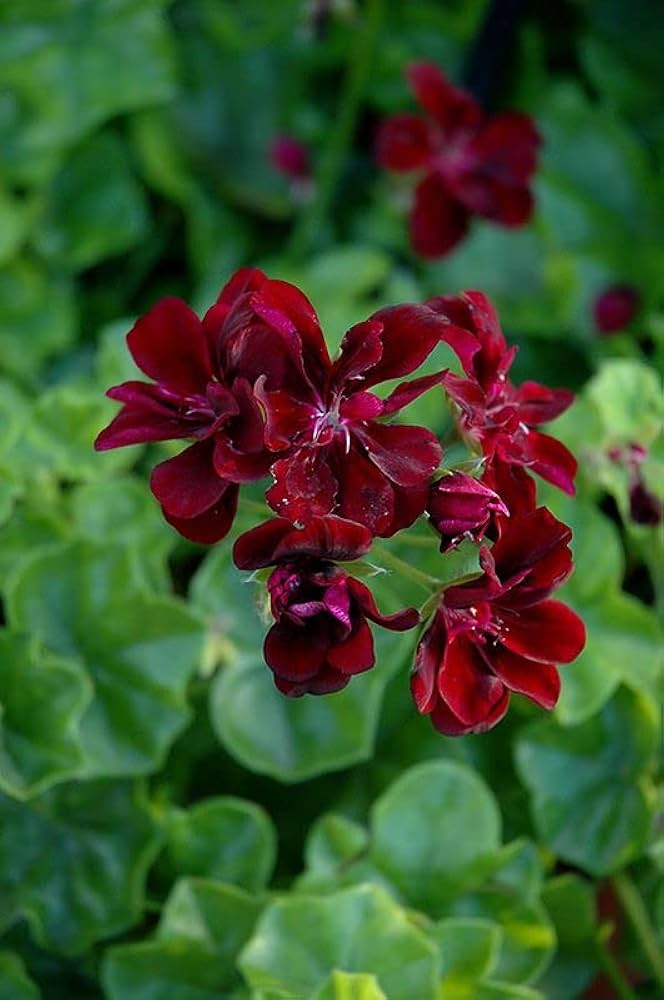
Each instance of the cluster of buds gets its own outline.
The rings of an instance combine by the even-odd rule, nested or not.
[[[183,439],[188,446],[153,469],[150,486],[168,522],[194,543],[215,543],[231,531],[241,485],[266,478],[265,501],[276,515],[235,539],[234,561],[242,571],[273,567],[267,582],[273,624],[265,638],[264,655],[278,689],[288,696],[336,692],[376,662],[370,622],[395,631],[415,628],[422,619],[414,607],[383,616],[368,586],[350,573],[346,564],[367,554],[375,537],[390,537],[425,516],[440,537],[441,559],[465,538],[478,545],[481,576],[440,589],[428,606],[436,605],[417,647],[411,685],[415,704],[445,734],[477,733],[494,725],[504,715],[511,692],[523,694],[548,709],[555,704],[559,688],[557,665],[571,661],[583,647],[585,629],[575,613],[549,596],[571,573],[570,530],[537,504],[531,471],[571,493],[576,463],[561,443],[534,428],[566,409],[572,394],[528,382],[516,388],[507,376],[516,351],[508,348],[489,300],[478,292],[381,309],[346,332],[337,359],[331,360],[314,307],[297,287],[245,268],[233,276],[202,320],[180,299],[164,299],[137,322],[126,338],[134,361],[151,381],[131,380],[108,391],[123,407],[95,441],[99,450],[138,443]],[[432,430],[393,421],[402,408],[435,385],[445,387],[461,435],[479,456],[480,478],[442,466],[442,447]],[[443,371],[408,379],[442,341],[457,354],[464,375]],[[391,379],[398,382],[387,396],[375,390]]]

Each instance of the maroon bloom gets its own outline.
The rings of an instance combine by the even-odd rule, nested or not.
[[[664,506],[661,501],[648,487],[644,481],[641,467],[648,456],[648,449],[639,443],[632,442],[623,447],[616,446],[610,449],[607,455],[611,460],[627,469],[630,481],[629,488],[629,511],[631,519],[636,523],[648,526],[657,526],[664,517]]]
[[[400,172],[419,171],[422,176],[417,186],[410,222],[411,238],[414,249],[425,257],[436,257],[449,252],[466,234],[471,216],[476,215],[508,227],[519,227],[527,222],[533,210],[533,198],[528,185],[536,167],[536,155],[541,140],[530,117],[513,111],[488,118],[471,95],[452,85],[434,64],[416,62],[408,70],[410,86],[425,116],[402,114],[387,119],[381,126],[377,139],[377,160],[383,167]]]
[[[265,640],[264,655],[278,689],[288,696],[330,693],[345,688],[353,675],[369,670],[375,663],[373,640],[367,619],[392,630],[401,631],[414,627],[420,621],[417,611],[411,608],[388,616],[380,615],[369,588],[335,563],[359,558],[369,550],[372,540],[371,531],[360,525],[332,516],[312,519],[305,529],[295,529],[289,521],[279,518],[264,523],[240,536],[235,543],[233,555],[238,569],[253,570],[271,565],[275,567],[267,582],[274,622]]]
[[[544,507],[528,515],[508,519],[494,548],[481,550],[482,577],[445,590],[435,617],[419,643],[410,687],[419,712],[430,714],[435,728],[450,736],[487,731],[500,721],[507,711],[511,692],[522,694],[547,710],[555,707],[561,685],[556,664],[571,662],[583,649],[586,631],[579,617],[565,605],[548,597],[571,574],[570,529],[552,516]]]
[[[274,391],[261,379],[255,389],[266,416],[266,443],[274,452],[284,451],[271,468],[275,483],[267,494],[268,503],[277,513],[300,526],[313,518],[332,513],[367,526],[374,535],[387,536],[412,523],[424,510],[429,479],[441,460],[441,448],[435,436],[426,428],[382,422],[442,379],[442,372],[399,384],[385,400],[369,390],[384,381],[409,374],[419,366],[445,333],[446,322],[425,306],[405,305],[382,309],[346,332],[338,359],[332,363],[327,355],[316,356],[314,366],[305,358],[298,384]]]
[[[606,289],[596,298],[593,308],[594,320],[599,331],[603,334],[610,334],[625,329],[633,320],[639,307],[640,297],[637,289],[629,285],[615,285]]]
[[[436,481],[430,488],[427,509],[432,526],[441,536],[440,552],[445,552],[455,547],[466,538],[481,541],[493,517],[497,515],[509,516],[509,510],[499,495],[481,481],[461,472],[455,472]]]
[[[270,146],[270,158],[274,168],[291,179],[298,180],[308,179],[310,175],[309,153],[305,145],[290,135],[283,134],[274,138]]]
[[[167,520],[182,534],[194,541],[208,543],[221,539],[229,531],[237,506],[238,484],[265,477],[275,456],[264,445],[264,419],[253,390],[258,377],[271,389],[298,386],[306,363],[313,372],[328,355],[310,304],[293,285],[269,279],[257,269],[242,269],[232,277],[202,321],[181,299],[165,298],[138,320],[126,339],[135,363],[153,382],[130,381],[110,389],[107,394],[124,405],[119,413],[98,436],[95,445],[98,451],[143,442],[190,439],[195,442],[179,454],[155,467],[150,484]]]
[[[479,447],[490,464],[496,459],[510,466],[524,466],[573,496],[577,462],[564,445],[554,438],[534,429],[564,412],[574,400],[573,393],[565,389],[550,389],[530,380],[516,388],[507,375],[516,354],[516,347],[508,348],[495,311],[489,299],[478,291],[468,291],[457,297],[440,297],[430,300],[427,305],[446,319],[450,325],[443,339],[456,351],[466,377],[447,372],[443,380],[446,391],[458,408],[458,421],[464,437],[473,445]]]

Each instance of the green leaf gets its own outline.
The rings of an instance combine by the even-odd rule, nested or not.
[[[83,952],[95,941],[128,928],[139,918],[143,902],[143,889],[147,870],[155,855],[157,846],[152,823],[143,800],[128,782],[108,781],[62,785],[24,804],[0,795],[0,892],[17,913],[27,918],[38,944],[50,950],[71,954]]]
[[[74,337],[76,328],[76,309],[72,286],[67,279],[50,276],[31,261],[18,258],[0,269],[0,299],[2,306],[0,313],[0,354],[3,368],[27,381],[33,381],[40,366],[49,358],[68,347]]]
[[[310,1000],[387,1000],[386,994],[382,991],[375,976],[370,974],[359,974],[334,971],[324,985],[312,995]]]
[[[86,669],[95,693],[80,725],[87,777],[147,774],[158,767],[177,734],[184,728],[189,717],[186,696],[187,683],[200,660],[202,628],[195,616],[174,598],[152,596],[142,590],[142,575],[131,552],[112,545],[104,548],[76,541],[33,558],[19,571],[8,590],[9,616],[17,627],[37,635],[55,654],[77,657]]]
[[[482,881],[492,864],[500,843],[500,818],[493,795],[475,772],[463,765],[446,761],[432,761],[412,768],[396,781],[373,805],[371,821],[371,858],[396,886],[409,903],[434,915],[439,914],[449,900]]]
[[[662,645],[662,633],[654,613],[636,599],[620,592],[608,593],[600,603],[586,604],[575,600],[573,583],[561,596],[568,597],[585,622],[587,631],[586,646],[576,661],[569,666],[563,667],[563,689],[556,713],[563,725],[575,725],[593,716],[608,700],[621,682],[656,699],[660,697],[663,668],[661,653]]]
[[[270,905],[260,919],[254,934],[240,956],[239,965],[253,990],[280,990],[287,995],[306,996],[323,985],[329,974],[335,970],[353,973],[373,973],[384,993],[392,1000],[410,1000],[414,997],[435,997],[437,960],[435,949],[409,921],[403,910],[380,888],[364,885],[345,890],[325,898],[305,897],[284,898]]]
[[[491,975],[492,980],[513,983],[529,983],[535,981],[549,962],[555,950],[555,934],[550,920],[540,901],[542,878],[542,865],[537,847],[533,842],[521,839],[506,845],[502,850],[489,877],[476,891],[457,900],[453,908],[455,913],[491,920],[501,929],[500,947]]]
[[[476,918],[446,918],[427,931],[427,936],[437,944],[441,958],[440,973],[442,977],[440,1000],[472,1000],[479,981],[488,976],[496,963],[500,947],[501,929],[493,922]]]
[[[342,815],[327,813],[319,817],[309,831],[304,848],[306,867],[304,873],[296,879],[295,888],[304,893],[321,894],[337,890],[345,885],[354,885],[364,881],[390,886],[368,858],[369,834],[364,827]]]
[[[204,876],[240,886],[254,892],[262,890],[270,879],[276,858],[276,838],[274,828],[268,815],[258,805],[238,798],[220,797],[198,803],[187,810],[175,810],[168,820],[167,835],[169,858],[176,871],[182,875]]]
[[[164,519],[158,506],[144,480],[133,478],[115,478],[111,480],[98,480],[85,483],[76,488],[71,497],[71,507],[77,534],[94,541],[122,544],[134,550],[140,550],[143,561],[149,572],[149,581],[157,590],[170,591],[171,582],[166,559],[177,542],[177,536]]]
[[[228,547],[221,547],[208,556],[192,581],[191,592],[193,602],[210,616],[209,627],[211,644],[217,644],[224,663],[210,691],[210,711],[213,728],[226,749],[238,760],[253,771],[270,775],[286,782],[293,782],[347,766],[371,756],[383,692],[390,676],[412,645],[414,637],[407,633],[398,636],[379,629],[375,631],[376,665],[371,671],[354,678],[344,691],[325,697],[306,696],[299,699],[288,699],[278,692],[262,657],[263,639],[268,627],[256,605],[256,594],[264,598],[264,588],[257,591],[253,583],[244,581],[232,564]]]
[[[63,149],[98,124],[119,113],[169,99],[173,93],[171,44],[162,12],[164,0],[143,0],[139,5],[130,0],[101,0],[92,5],[81,5],[75,0],[55,0],[47,5],[31,0],[6,0],[0,11],[0,85],[8,94],[8,106],[0,121],[0,143],[3,149],[4,168],[11,180],[20,183],[41,183],[58,167]]]
[[[114,132],[102,132],[93,136],[75,149],[46,192],[45,210],[34,238],[36,249],[47,259],[56,260],[67,269],[78,270],[93,266],[105,258],[116,256],[134,246],[145,234],[148,224],[147,202],[132,172],[127,148]]]
[[[641,855],[646,843],[654,809],[654,790],[647,772],[656,753],[657,723],[654,707],[650,701],[623,688],[601,713],[577,727],[563,729],[550,719],[527,726],[516,742],[516,762],[519,775],[530,791],[533,817],[541,838],[559,857],[597,876],[603,876],[618,870]]]
[[[39,1000],[40,992],[28,975],[21,959],[18,955],[8,951],[0,951],[0,1000]]]
[[[249,937],[261,907],[260,903],[235,887],[200,879],[181,879],[174,887],[165,905],[156,934],[152,940],[109,948],[104,960],[102,978],[108,1000],[223,1000],[240,981],[234,965],[236,956]]]
[[[603,424],[606,444],[623,445],[633,441],[647,446],[661,431],[664,419],[664,398],[661,381],[654,369],[642,362],[625,359],[613,359],[605,361],[599,371],[587,385],[585,394],[595,407]]]
[[[597,964],[594,958],[594,950],[598,932],[595,892],[592,884],[571,872],[551,879],[544,886],[542,900],[555,926],[558,945],[553,961],[540,982],[546,996],[552,1000],[566,1000],[581,993],[596,974]]]
[[[3,630],[0,634],[0,788],[14,797],[25,798],[46,790],[51,785],[71,777],[81,768],[83,757],[79,743],[79,725],[81,716],[92,696],[92,689],[87,677],[75,661],[58,658],[41,650],[36,643]]]

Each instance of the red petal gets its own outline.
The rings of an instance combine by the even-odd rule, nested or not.
[[[414,665],[410,680],[411,693],[417,709],[422,714],[428,714],[433,710],[438,699],[436,687],[437,674],[442,662],[445,650],[446,634],[443,615],[438,611],[431,624],[423,634],[417,646]]]
[[[290,521],[282,518],[273,518],[244,533],[237,538],[233,547],[233,559],[236,566],[242,570],[253,570],[267,566],[276,562],[274,554],[277,547],[283,538],[294,530]]]
[[[126,338],[128,347],[138,367],[146,374],[172,392],[184,396],[204,393],[206,385],[212,374],[212,367],[207,340],[200,321],[194,312],[182,300],[175,298],[165,298],[160,301],[144,316],[138,320]]]
[[[438,674],[437,685],[438,693],[454,714],[458,718],[465,724],[475,727],[483,723],[491,714],[492,709],[503,698],[504,686],[500,680],[490,672],[474,644],[463,636],[458,636],[448,642],[442,667]]]
[[[344,641],[328,650],[327,661],[330,666],[349,675],[361,673],[373,667],[375,661],[373,639],[370,628],[364,619],[360,619],[351,633]]]
[[[524,695],[544,709],[550,710],[555,707],[560,693],[560,676],[555,666],[551,664],[534,662],[511,652],[499,644],[491,653],[491,665],[497,675],[512,692]]]
[[[428,494],[428,483],[418,487],[403,487],[393,484],[394,508],[392,519],[389,524],[382,528],[380,533],[381,537],[389,537],[412,524],[424,511]]]
[[[410,232],[412,245],[416,252],[427,258],[433,258],[445,255],[466,236],[468,225],[468,213],[466,208],[450,196],[445,183],[439,175],[431,173],[416,186],[415,199],[410,218]]]
[[[410,114],[401,114],[389,118],[381,123],[376,139],[376,158],[380,166],[396,171],[408,171],[425,166],[435,152],[436,146],[435,128],[424,119]]]
[[[534,512],[536,505],[536,486],[535,482],[522,467],[503,462],[496,455],[486,466],[481,480],[497,493],[508,508],[512,516],[521,516]]]
[[[406,631],[416,626],[421,619],[416,609],[410,608],[388,615],[382,615],[377,608],[373,595],[367,586],[353,577],[348,577],[348,588],[361,610],[364,616],[385,628],[394,631]]]
[[[317,674],[309,680],[300,683],[289,681],[275,675],[274,680],[276,687],[284,694],[289,697],[299,697],[307,693],[318,695],[324,695],[336,692],[346,687],[350,680],[350,676],[332,668],[325,664]]]
[[[198,516],[186,519],[173,516],[162,508],[165,519],[182,535],[192,541],[201,544],[212,544],[219,541],[227,535],[232,525],[237,508],[238,494],[238,487],[233,484],[229,484],[218,502]]]
[[[537,605],[509,618],[507,628],[501,633],[500,642],[513,652],[531,659],[545,663],[569,663],[579,655],[585,644],[585,627],[579,616],[563,603],[556,601],[544,601]]]
[[[444,319],[425,306],[408,304],[385,308],[373,314],[369,321],[378,321],[382,326],[380,337],[382,348],[382,354],[380,358],[365,375],[363,387],[368,387],[390,379],[402,377],[411,373],[424,361],[439,342],[446,327]]]
[[[312,556],[328,560],[345,562],[360,558],[368,552],[372,542],[371,532],[360,524],[334,516],[312,518],[303,529],[292,529],[288,535],[284,535],[276,547],[274,553],[275,560],[284,561],[303,556]]]
[[[383,354],[383,344],[382,340],[383,324],[372,318],[350,328],[346,333],[341,344],[339,357],[334,363],[331,382],[333,386],[340,387],[352,380],[362,376],[380,360]]]
[[[526,445],[527,463],[530,468],[544,479],[562,490],[569,495],[575,495],[574,481],[578,466],[576,460],[569,450],[558,440],[550,436],[537,431],[532,430],[528,433]]]
[[[492,554],[500,580],[505,582],[515,575],[534,566],[554,550],[567,546],[572,537],[571,529],[556,518],[547,508],[541,507],[529,514],[521,517],[513,517],[505,526],[500,538],[493,547]]]
[[[251,305],[256,314],[284,337],[285,341],[292,344],[295,334],[301,342],[301,347],[305,368],[315,381],[321,380],[330,368],[331,362],[316,312],[307,297],[295,286],[287,282],[278,280],[269,280],[251,297]]]
[[[408,66],[408,79],[418,103],[441,124],[447,133],[451,134],[460,129],[467,129],[478,125],[483,117],[480,107],[470,94],[452,85],[434,63],[418,62]]]
[[[245,267],[236,271],[222,289],[216,302],[231,306],[243,295],[260,288],[269,280],[263,272],[256,268]]]
[[[381,414],[385,415],[396,413],[433,387],[442,384],[444,372],[438,372],[404,382],[398,385],[384,401]]]
[[[185,438],[194,436],[198,427],[197,423],[184,419],[178,412],[177,405],[170,401],[165,401],[156,385],[135,381],[131,381],[112,388],[106,393],[110,398],[120,400],[126,404],[113,419],[110,424],[99,433],[94,444],[95,449],[99,451],[141,443]]]
[[[574,400],[574,393],[565,389],[551,389],[533,381],[526,381],[516,390],[516,396],[519,406],[519,418],[529,426],[535,426],[553,420],[567,409]]]
[[[537,153],[541,140],[532,119],[527,115],[517,112],[508,112],[493,116],[469,143],[469,150],[480,162],[480,168],[500,180],[513,185],[525,185],[534,173],[537,165]]]
[[[426,482],[437,468],[442,458],[442,449],[434,434],[430,431],[419,426],[387,425],[372,422],[366,425],[357,425],[353,427],[353,435],[362,442],[372,462],[393,482],[406,487],[414,487]]]
[[[337,456],[336,470],[339,478],[338,513],[343,517],[364,525],[376,536],[391,526],[395,508],[394,491],[390,482],[376,466],[355,446],[351,445],[349,453]]]
[[[287,517],[295,524],[306,524],[314,517],[327,515],[334,509],[338,485],[329,466],[328,456],[330,448],[303,447],[295,450],[288,458],[278,460],[271,468],[271,473],[275,480],[274,484],[266,494],[267,503],[279,514]],[[351,516],[350,520],[359,520]]]
[[[288,624],[274,624],[266,636],[264,647],[265,660],[275,674],[290,681],[301,681],[310,679],[316,675],[324,663],[326,654],[326,643],[310,628],[297,628]]]
[[[499,723],[505,715],[509,706],[509,700],[510,694],[508,689],[504,687],[502,696],[495,704],[486,718],[480,723],[473,725],[464,724],[449,708],[445,703],[439,700],[431,715],[431,720],[435,728],[445,735],[454,737],[473,733],[477,734],[486,732]]]
[[[269,392],[264,389],[264,376],[256,385],[255,393],[265,413],[265,443],[273,452],[289,448],[296,436],[307,431],[315,420],[318,411],[310,404],[296,399],[288,393],[280,390]]]
[[[168,514],[174,517],[188,519],[198,516],[212,507],[218,502],[228,487],[228,482],[217,475],[212,462],[214,439],[209,439],[192,445],[179,454],[157,465],[152,472],[150,483],[153,494]]]

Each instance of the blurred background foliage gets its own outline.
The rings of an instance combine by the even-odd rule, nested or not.
[[[0,7],[0,586],[5,622],[0,638],[0,991],[2,999],[105,997],[121,1000],[463,998],[659,997],[664,993],[664,840],[662,836],[662,638],[664,527],[635,524],[630,514],[630,474],[607,454],[634,441],[649,449],[641,474],[652,493],[664,495],[663,397],[664,347],[664,77],[664,6],[620,0],[508,3],[493,34],[484,32],[487,0],[242,0],[4,0]],[[167,445],[94,455],[91,440],[115,410],[104,389],[135,373],[123,340],[135,317],[165,294],[180,295],[202,311],[235,268],[248,263],[295,282],[312,298],[334,349],[345,329],[382,304],[479,287],[495,299],[508,337],[519,344],[518,375],[578,389],[580,399],[557,427],[581,461],[578,501],[543,493],[555,513],[574,527],[578,570],[565,593],[589,625],[588,649],[565,673],[562,703],[549,720],[522,703],[494,733],[451,742],[434,733],[409,704],[406,679],[413,637],[379,639],[379,666],[335,697],[288,702],[276,694],[261,659],[253,591],[230,566],[228,542],[207,553],[184,542],[163,524],[147,489],[146,474]],[[376,170],[373,139],[381,116],[411,107],[403,70],[414,59],[431,59],[493,107],[515,107],[532,114],[544,138],[533,222],[517,233],[478,222],[456,253],[434,264],[418,261],[408,246],[405,219],[410,185]],[[592,312],[598,294],[618,283],[638,292],[639,312],[626,330],[601,337]],[[301,186],[274,169],[270,144],[286,133],[308,148],[313,176]],[[391,573],[374,582],[383,605],[424,600]],[[446,422],[440,397],[429,392],[411,411],[442,433]],[[401,542],[406,559],[439,559],[425,528]]]

